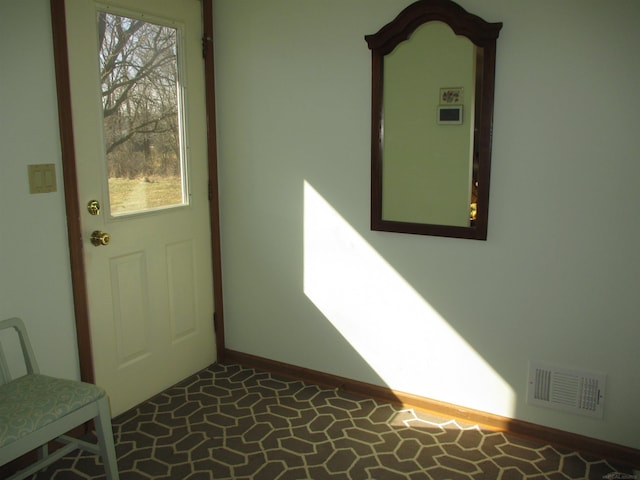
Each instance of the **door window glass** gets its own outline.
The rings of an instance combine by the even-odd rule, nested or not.
[[[187,204],[183,147],[181,100],[178,61],[177,29],[141,20],[104,12],[98,12],[99,58],[103,115],[103,131],[106,157],[110,212],[115,216]]]

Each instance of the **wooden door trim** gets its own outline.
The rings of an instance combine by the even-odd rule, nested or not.
[[[91,383],[95,382],[89,322],[88,304],[81,224],[80,219],[80,201],[78,191],[76,160],[74,141],[65,10],[65,0],[50,0],[56,86],[61,149],[62,172],[63,177],[72,287],[80,372],[81,380]],[[212,249],[213,293],[215,305],[214,322],[218,361],[222,361],[225,352],[220,237],[215,110],[215,96],[213,54],[212,0],[202,0],[202,13],[204,34],[209,47],[204,50],[205,63],[208,163],[208,171],[210,191],[210,225]]]
[[[221,256],[218,174],[216,113],[215,92],[215,81],[212,0],[203,0],[202,5],[203,33],[203,53],[205,65],[205,100],[206,104],[208,159],[211,242],[212,254],[213,287],[214,301],[214,327],[216,334],[216,343],[217,361],[222,363],[226,351],[224,339],[224,321]]]
[[[51,13],[56,85],[61,148],[61,154],[65,201],[72,287],[81,380],[91,383],[95,382],[89,325],[88,302],[80,217],[80,204],[78,191],[75,148],[73,131],[69,69],[65,11],[65,0],[51,0]]]

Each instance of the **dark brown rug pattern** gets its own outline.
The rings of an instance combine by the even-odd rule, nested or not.
[[[428,479],[439,480],[511,480],[635,478],[629,470],[605,460],[461,423],[292,380],[236,365],[215,364],[115,419],[113,423],[121,480],[214,480],[233,479],[278,480],[329,479],[362,480]],[[105,479],[102,467],[93,455],[76,451],[34,477],[38,480],[70,480]]]

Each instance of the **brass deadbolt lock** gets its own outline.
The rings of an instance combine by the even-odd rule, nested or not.
[[[100,210],[101,208],[100,204],[98,200],[92,200],[87,204],[87,208],[90,214],[91,215],[96,216],[100,214]]]

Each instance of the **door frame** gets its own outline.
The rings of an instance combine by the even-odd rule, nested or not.
[[[71,97],[65,11],[65,0],[50,0],[53,44],[61,149],[62,172],[64,188],[72,288],[81,381],[95,383],[94,371],[89,322],[88,298],[86,284],[86,272],[84,264],[82,230],[80,220],[81,211],[77,179],[76,159],[71,108]],[[217,362],[223,362],[225,353],[221,250],[220,245],[220,227],[215,102],[215,79],[213,43],[213,15],[212,0],[200,0],[202,5],[203,37],[203,50],[205,77],[205,95],[207,122],[207,151],[209,198],[209,215],[211,236],[214,314],[213,322],[216,339]]]

